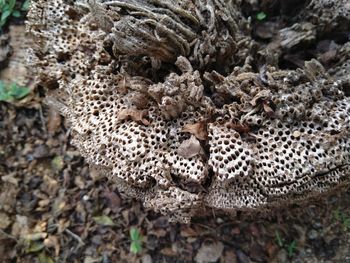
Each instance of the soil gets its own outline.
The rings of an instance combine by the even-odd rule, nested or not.
[[[169,223],[166,217],[143,208],[139,202],[121,195],[117,190],[117,185],[100,176],[86,164],[81,156],[70,143],[70,132],[60,114],[44,105],[44,91],[30,82],[31,94],[22,101],[0,103],[0,262],[82,262],[86,263],[101,262],[140,262],[144,263],[159,262],[218,262],[222,263],[271,262],[350,262],[350,191],[346,189],[302,208],[290,210],[282,210],[278,213],[260,218],[247,218],[238,216],[234,219],[213,214],[207,217],[195,218],[190,225]],[[290,68],[297,67],[298,59],[303,60],[311,54],[316,54],[316,47],[310,46],[285,56],[280,66]],[[130,252],[131,239],[129,233],[131,227],[136,227],[142,234],[142,251],[136,255]],[[256,39],[262,40],[269,38],[271,27],[266,28],[266,22],[260,23],[254,22]],[[281,21],[275,20],[268,23],[274,23],[276,28]],[[20,56],[11,55],[8,65],[11,65],[11,60]],[[13,74],[12,82],[17,81],[18,75]]]

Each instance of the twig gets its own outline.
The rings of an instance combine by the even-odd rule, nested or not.
[[[84,244],[85,246],[85,244],[81,238],[77,235],[68,229],[64,229],[66,230],[64,231],[72,237],[79,242],[79,244],[83,246]]]
[[[19,241],[13,236],[7,233],[0,229],[0,234],[1,234],[8,238],[15,240],[17,242]]]
[[[46,135],[47,133],[47,129],[45,123],[46,123],[43,113],[42,106],[40,106],[39,109],[39,114],[42,125],[43,130]]]

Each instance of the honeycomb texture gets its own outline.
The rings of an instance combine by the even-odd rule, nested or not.
[[[27,30],[35,41],[29,53],[30,66],[38,77],[38,81],[48,89],[48,103],[59,109],[70,124],[74,144],[90,164],[96,166],[99,171],[118,183],[120,191],[144,201],[144,205],[169,216],[174,221],[189,222],[190,218],[206,208],[232,212],[237,210],[252,211],[303,201],[349,183],[350,164],[350,109],[348,60],[341,61],[339,67],[343,71],[327,72],[317,60],[306,61],[304,69],[282,70],[267,65],[260,73],[254,73],[249,65],[249,59],[245,60],[253,42],[249,41],[248,26],[238,11],[239,1],[202,0],[184,1],[89,1],[37,0],[32,2]],[[221,65],[221,74],[214,70],[206,71],[210,65]],[[236,48],[227,51],[228,46]]]
[[[343,30],[349,30],[350,26],[350,5],[349,1],[345,0],[333,1],[335,0],[311,0],[304,10],[299,16],[302,19],[307,19],[313,24],[318,26],[317,29],[318,33],[324,34],[331,31],[335,29],[340,31]]]

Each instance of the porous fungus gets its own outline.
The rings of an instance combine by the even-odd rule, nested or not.
[[[49,103],[58,108],[70,123],[74,144],[89,163],[113,180],[117,181],[120,190],[143,201],[145,205],[170,216],[173,220],[186,222],[200,210],[213,209],[253,211],[305,200],[349,183],[350,159],[350,128],[349,67],[348,60],[340,61],[338,66],[345,72],[327,72],[317,60],[306,61],[303,69],[281,70],[268,64],[255,71],[254,57],[257,45],[251,37],[249,19],[244,18],[240,9],[240,1],[208,0],[131,0],[91,1],[33,0],[27,29],[35,41],[30,51],[30,63],[42,86],[47,87]]]

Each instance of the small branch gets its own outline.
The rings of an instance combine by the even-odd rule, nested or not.
[[[83,246],[84,244],[85,246],[85,244],[81,238],[77,235],[69,230],[70,229],[65,229],[65,232],[79,242],[79,244]]]
[[[15,240],[17,242],[19,241],[13,236],[7,233],[0,229],[0,234],[6,237],[7,238]]]

